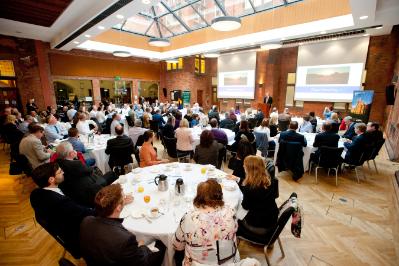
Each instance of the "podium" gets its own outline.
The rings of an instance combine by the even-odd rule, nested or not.
[[[271,106],[267,104],[263,103],[258,103],[258,104],[257,108],[262,110],[262,113],[263,111],[265,117],[269,117],[270,109]]]

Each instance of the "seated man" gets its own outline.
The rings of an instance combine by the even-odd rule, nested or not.
[[[62,128],[57,125],[57,120],[53,115],[49,115],[46,119],[47,125],[45,129],[45,136],[48,144],[53,142],[58,139],[64,139],[65,136]]]
[[[227,112],[225,112],[224,116],[226,117],[222,120],[221,120],[220,124],[220,128],[226,128],[232,130],[236,129],[235,128],[235,122],[230,118],[230,114]]]
[[[152,120],[156,122],[158,122],[159,129],[160,128],[162,128],[164,126],[165,122],[161,114],[161,110],[159,109],[156,110],[154,115],[152,115]]]
[[[142,128],[142,122],[140,119],[136,119],[134,122],[134,127],[131,127],[128,132],[128,134],[132,141],[134,146],[136,146],[137,141],[139,137],[139,136],[143,135],[146,130],[148,129]]]
[[[362,154],[364,152],[370,147],[367,136],[366,137],[364,133],[365,133],[367,128],[365,124],[363,123],[357,123],[354,128],[355,133],[357,136],[351,141],[344,143],[344,145],[347,150],[344,161],[346,163],[353,164],[351,163],[355,164],[359,161]]]
[[[215,118],[219,124],[220,118],[219,113],[217,109],[217,106],[215,105],[214,104],[208,114],[209,121],[213,119],[211,118]]]
[[[106,186],[116,180],[116,175],[111,171],[103,175],[91,167],[86,166],[80,160],[75,160],[77,154],[69,142],[66,141],[61,143],[57,146],[57,156],[58,154],[57,162],[65,173],[65,182],[60,187],[65,194],[73,199],[78,203],[85,206],[93,206],[94,202],[94,198],[96,194],[102,187]]]
[[[110,128],[111,136],[115,136],[116,134],[115,130],[118,125],[122,125],[120,123],[121,117],[118,113],[114,113],[112,116],[112,122],[110,126]]]
[[[44,130],[41,126],[37,125],[31,125],[29,129],[30,134],[22,139],[19,145],[19,153],[25,156],[31,164],[33,169],[40,165],[49,161],[52,150],[46,150],[41,141],[44,134]]]
[[[313,145],[313,147],[320,147],[324,146],[331,147],[338,147],[338,142],[340,138],[338,134],[332,132],[332,126],[331,122],[328,121],[323,124],[321,133],[316,134],[315,139]],[[312,161],[317,161],[319,157],[320,153],[318,149],[315,152],[311,154],[310,159]]]
[[[365,135],[369,141],[369,144],[374,145],[376,145],[377,142],[383,139],[383,134],[379,129],[379,124],[376,122],[369,122],[367,125],[367,129],[365,133]]]
[[[296,132],[296,131],[298,127],[298,122],[296,121],[291,121],[289,125],[289,129],[286,131],[280,133],[279,142],[285,141],[286,142],[296,142],[300,143],[303,147],[306,147],[307,146],[307,142],[303,135],[300,134]]]
[[[58,186],[62,183],[64,179],[63,172],[57,163],[46,163],[36,168],[32,173],[33,181],[40,187],[31,192],[30,201],[35,213],[37,220],[45,220],[49,227],[53,228],[52,232],[60,236],[65,243],[65,246],[69,251],[78,250],[80,224],[84,217],[91,215],[94,215],[94,210],[77,204],[63,193]]]
[[[224,145],[227,145],[228,143],[228,139],[226,133],[222,130],[218,128],[218,122],[215,117],[210,120],[211,129],[212,127],[211,131],[213,135],[215,140],[220,143]]]
[[[291,116],[290,116],[288,108],[285,108],[283,113],[279,114],[278,115],[278,125],[279,131],[286,131],[291,120]]]
[[[124,133],[123,126],[117,125],[115,129],[116,138],[110,139],[107,141],[107,145],[105,153],[110,155],[109,161],[108,163],[112,170],[114,166],[118,166],[122,167],[128,164],[133,162],[131,155],[134,153],[134,147],[132,139],[127,136],[122,133]]]
[[[344,138],[352,140],[353,137],[356,136],[355,130],[355,123],[353,122],[353,118],[350,116],[346,116],[343,121],[344,121],[347,130],[346,131],[342,136]]]
[[[310,121],[310,117],[309,115],[305,115],[303,118],[303,123],[300,127],[299,132],[304,133],[312,133],[313,131],[313,127]]]
[[[86,163],[89,166],[94,166],[95,164],[95,159],[91,157],[90,156],[86,149],[84,145],[79,138],[80,136],[79,131],[75,128],[70,128],[68,131],[68,137],[69,135],[68,142],[70,142],[72,145],[74,150],[78,152],[82,153]]]
[[[131,233],[122,225],[123,219],[119,218],[121,212],[124,204],[122,188],[120,184],[113,184],[100,190],[95,197],[95,207],[98,217],[88,216],[82,221],[80,229],[80,245],[83,256],[88,266],[97,265],[129,265],[154,266],[162,264],[163,259],[166,248],[162,242],[157,241],[155,246],[159,251],[153,252],[141,241],[137,241],[135,235]]]
[[[33,121],[33,117],[29,115],[26,115],[23,122],[19,124],[18,129],[25,134],[27,134],[29,132],[29,128],[28,127]]]

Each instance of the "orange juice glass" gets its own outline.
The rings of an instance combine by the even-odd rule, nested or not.
[[[138,185],[138,192],[140,193],[144,192],[144,187],[140,185],[139,187]]]
[[[201,170],[201,174],[205,174],[207,169],[206,167],[202,167]]]
[[[149,203],[151,198],[149,195],[145,195],[144,197],[144,201],[145,203]]]

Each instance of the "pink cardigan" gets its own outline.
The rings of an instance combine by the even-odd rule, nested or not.
[[[193,150],[193,149],[192,145],[194,141],[191,130],[188,128],[178,128],[175,130],[175,134],[177,141],[176,146],[177,150],[184,151],[189,151]]]

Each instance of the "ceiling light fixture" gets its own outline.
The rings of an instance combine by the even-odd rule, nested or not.
[[[379,26],[374,29],[382,29],[383,27],[384,26]]]
[[[205,57],[208,58],[218,58],[220,54],[218,53],[206,53],[202,55]]]
[[[79,42],[77,41],[72,42],[75,44],[79,44]]]
[[[90,38],[92,36],[88,34],[85,35],[86,38]]]
[[[150,46],[161,47],[165,47],[170,45],[170,43],[169,39],[163,38],[150,38],[148,42],[148,43]]]
[[[320,34],[326,34],[326,31],[321,31]]]
[[[367,37],[371,35],[367,33],[362,35],[363,37]]]
[[[237,29],[241,27],[241,19],[237,17],[231,16],[220,16],[222,17],[218,17],[212,20],[211,27],[216,30],[219,31],[232,31]]]
[[[115,16],[117,17],[116,18],[120,19],[124,19],[124,16],[120,14],[119,14]]]
[[[104,30],[106,28],[103,26],[98,26],[99,31],[100,30]]]
[[[131,56],[130,52],[126,51],[114,51],[113,54],[114,56],[119,57],[129,57]]]
[[[280,43],[270,43],[262,45],[261,46],[261,50],[267,50],[278,49],[282,47],[282,44]]]
[[[364,20],[368,18],[368,16],[366,15],[362,16],[359,17],[360,20]]]
[[[177,63],[180,61],[176,58],[172,58],[174,59],[170,59],[164,60],[168,63]]]
[[[142,3],[147,5],[151,3],[151,0],[142,0]]]

